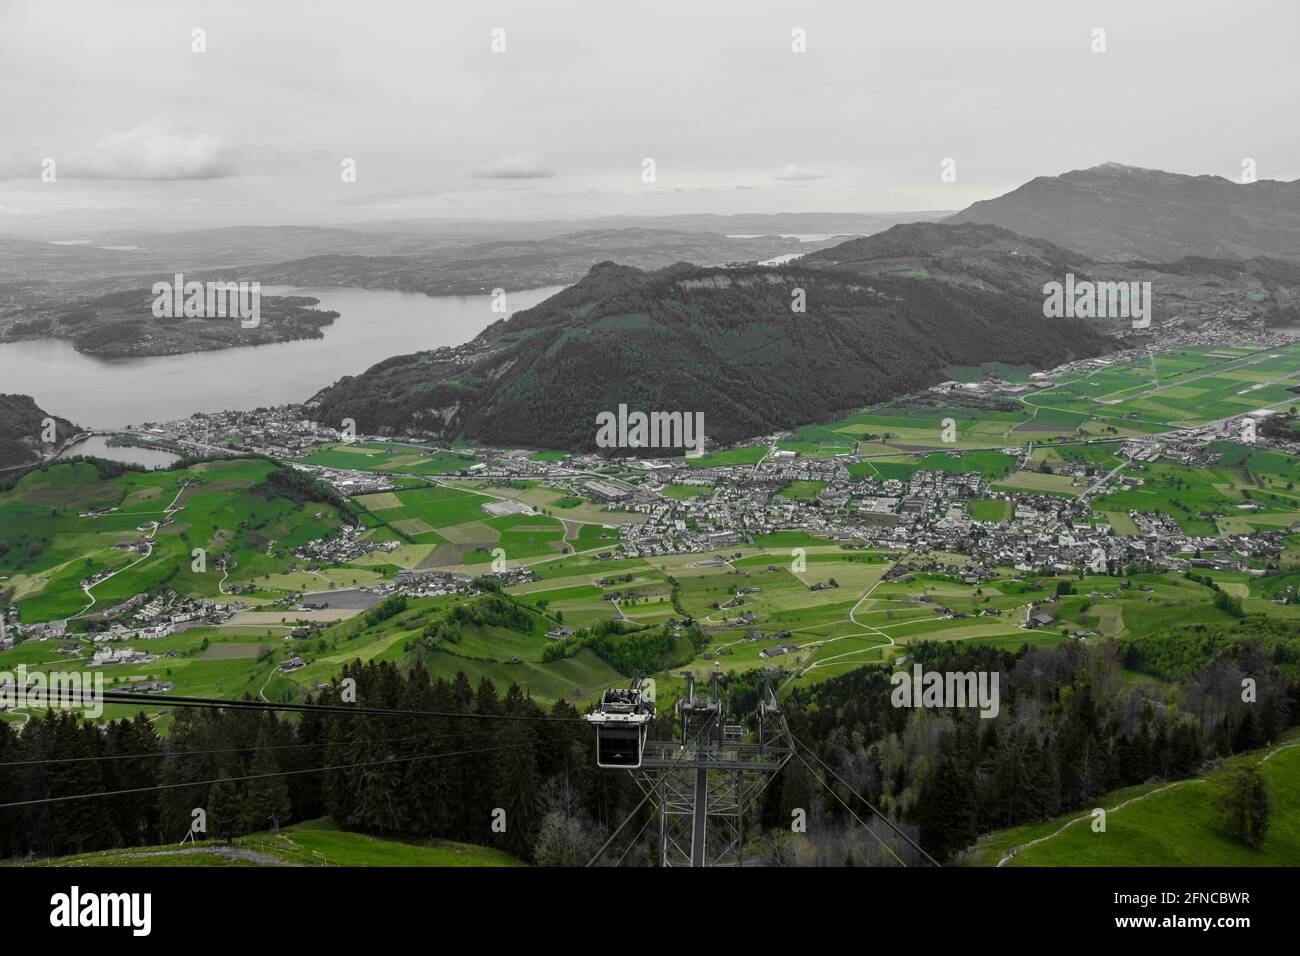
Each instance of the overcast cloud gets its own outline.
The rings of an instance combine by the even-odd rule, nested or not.
[[[891,4],[843,0],[685,0],[656,3],[348,0],[177,3],[173,0],[0,0],[0,233],[65,236],[112,228],[199,228],[246,223],[334,224],[396,217],[567,218],[620,214],[957,209],[1040,176],[1112,161],[1184,172],[1237,176],[1244,157],[1255,158],[1260,178],[1297,179],[1295,51],[1300,6],[1292,2],[1043,2]],[[1095,27],[1106,29],[1107,53],[1090,51]],[[46,158],[56,160],[57,182],[39,181]],[[941,182],[941,163],[956,160],[957,182]],[[206,30],[206,53],[190,51],[195,28]],[[794,29],[806,30],[807,52],[791,51]],[[655,159],[656,181],[641,181],[645,158]],[[354,159],[357,181],[344,183],[339,170]],[[505,53],[491,52],[496,28],[504,30]]]

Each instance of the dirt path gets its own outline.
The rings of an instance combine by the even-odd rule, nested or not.
[[[96,604],[96,597],[90,592],[101,584],[139,564],[151,558],[156,534],[162,526],[166,518],[183,509],[184,505],[178,505],[179,500],[189,486],[189,482],[183,482],[172,501],[163,511],[163,520],[157,521],[143,539],[146,546],[146,551],[141,557],[120,568],[113,571],[98,581],[82,587],[83,592],[89,599],[89,603],[70,619],[80,618],[90,611]]]
[[[135,851],[124,854],[126,859],[174,857],[198,854],[214,854],[229,861],[245,861],[263,865],[282,866],[293,866],[297,865],[273,856],[243,848],[227,846],[205,846],[153,851]]]
[[[803,666],[795,670],[781,686],[782,690],[800,676],[832,661],[851,656],[873,652],[881,647],[897,645],[895,640],[879,628],[858,621],[855,615],[858,609],[884,580],[883,575],[869,586],[850,610],[848,616],[849,622],[861,629],[859,633],[847,634],[799,645],[801,650],[810,650],[811,654]],[[865,634],[881,638],[887,643],[832,656],[834,657],[816,660],[816,654],[823,648],[838,641],[853,637],[859,637]]]
[[[1070,820],[1053,832],[1012,848],[997,863],[997,867],[1002,867],[1012,860],[1021,851],[1055,838],[1063,833],[1077,823],[1091,819],[1092,813],[1090,812]],[[1129,799],[1105,811],[1108,815],[1156,795],[1178,787],[1207,782],[1202,778],[1194,778],[1171,783],[1141,795]],[[1300,746],[1300,740],[1274,747],[1258,763],[1265,763],[1279,752]]]

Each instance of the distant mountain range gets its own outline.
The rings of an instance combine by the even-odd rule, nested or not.
[[[1300,263],[1271,258],[1226,259],[1186,256],[1170,263],[1140,260],[1108,261],[1067,249],[1046,239],[1028,238],[1001,227],[974,223],[920,223],[900,225],[872,236],[849,241],[809,254],[798,261],[805,267],[849,270],[861,275],[907,277],[1012,295],[1042,306],[1044,283],[1063,282],[1068,273],[1085,282],[1150,282],[1154,306],[1153,322],[1165,329],[1173,319],[1193,328],[1210,319],[1233,315],[1237,320],[1258,319],[1269,325],[1300,324]],[[1119,329],[1126,323],[1112,322]]]
[[[683,259],[704,264],[759,260],[820,247],[800,242],[796,236],[841,237],[873,233],[900,222],[939,218],[948,212],[918,213],[801,213],[722,215],[621,216],[576,220],[519,221],[430,219],[381,221],[338,227],[308,226],[242,226],[174,232],[122,230],[44,241],[0,235],[0,309],[6,302],[5,292],[56,297],[72,286],[76,295],[90,295],[89,282],[99,291],[118,291],[178,271],[193,273],[205,270],[225,276],[270,282],[266,270],[287,282],[342,281],[363,287],[442,292],[476,292],[500,286],[516,291],[541,274],[546,280],[577,281],[594,262],[615,258],[643,268],[657,268]],[[496,273],[487,281],[473,270],[476,265]],[[377,285],[389,278],[400,285]]]
[[[1040,304],[1000,292],[899,276],[864,279],[848,270],[797,266],[710,268],[681,264],[653,272],[602,262],[579,282],[537,306],[495,324],[466,346],[394,357],[316,394],[319,420],[333,425],[351,417],[363,432],[464,438],[490,443],[590,450],[596,447],[596,416],[624,404],[635,411],[704,412],[707,438],[724,443],[821,420],[941,381],[948,366],[1008,362],[1045,367],[1114,349],[1114,341],[1084,321],[1044,319]],[[797,289],[806,296],[806,312],[792,311]]]
[[[645,229],[764,236],[793,235],[863,235],[873,233],[902,222],[937,220],[954,214],[949,211],[878,212],[806,212],[713,214],[687,213],[653,216],[621,215],[572,220],[550,220],[418,219],[388,220],[351,224],[347,229],[460,243],[492,241],[507,236],[513,239],[542,239],[577,232],[599,230]]]
[[[1066,280],[1151,283],[1155,332],[1207,322],[1300,323],[1300,265],[1283,259],[1186,256],[1167,262],[1128,258],[1110,260],[996,226],[970,222],[908,223],[811,252],[791,264],[720,269],[681,264],[650,272],[604,262],[566,291],[485,331],[467,346],[392,358],[317,394],[322,420],[334,424],[351,417],[362,430],[583,450],[595,446],[595,415],[624,405],[644,411],[705,411],[707,436],[722,443],[820,420],[935,383],[949,367],[1004,362],[1042,367],[1115,349],[1113,334],[1136,335],[1127,316],[1082,322],[1044,318],[1044,284]],[[793,290],[806,290],[808,313],[791,312]]]
[[[802,243],[796,238],[767,235],[738,238],[711,232],[632,227],[581,231],[543,238],[499,240],[445,249],[425,255],[397,256],[326,255],[269,265],[259,271],[262,281],[272,284],[306,286],[327,285],[444,294],[488,293],[495,288],[514,290],[572,283],[586,274],[593,262],[609,260],[644,269],[658,269],[682,260],[707,265],[757,261],[818,249],[844,237]]]
[[[1192,176],[1108,163],[1051,177],[1038,177],[999,198],[978,202],[946,220],[950,223],[980,223],[1000,226],[1022,235],[1046,239],[1059,245],[1104,260],[1142,259],[1169,262],[1189,255],[1223,259],[1269,257],[1300,261],[1300,183],[1263,180],[1245,184],[1210,175]]]
[[[514,236],[498,223],[485,241],[477,228],[455,239],[442,234],[392,233],[305,227],[230,228],[161,235],[126,233],[101,236],[92,243],[66,245],[0,237],[0,317],[7,308],[46,309],[65,307],[70,300],[139,288],[181,272],[196,279],[255,280],[270,285],[354,287],[439,294],[477,294],[500,288],[510,291],[577,282],[595,262],[612,260],[651,270],[684,260],[706,265],[758,261],[819,249],[853,234],[811,233],[822,238],[804,242],[792,235],[748,234],[763,218],[744,217],[732,225],[726,217],[703,217],[739,231],[732,235],[699,229],[626,226],[558,232],[532,224]],[[868,232],[907,217],[815,216],[807,225],[841,224]]]

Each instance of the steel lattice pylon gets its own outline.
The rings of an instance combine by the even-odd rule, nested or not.
[[[832,767],[801,743],[790,731],[771,685],[775,670],[768,667],[754,719],[754,732],[747,741],[744,725],[726,722],[725,702],[717,691],[722,674],[712,672],[708,696],[696,696],[694,676],[686,672],[686,694],[676,704],[679,740],[646,740],[655,713],[653,681],[638,678],[632,688],[607,690],[599,710],[584,717],[598,728],[597,766],[628,770],[644,797],[587,864],[592,866],[645,804],[652,801],[659,811],[660,866],[742,866],[746,816],[763,790],[793,756],[900,865],[909,865],[864,822],[850,805],[794,747],[807,752],[916,854],[913,861],[939,865],[931,855],[847,784]]]
[[[712,673],[708,696],[696,696],[693,675],[686,674],[687,692],[677,705],[682,740],[645,742],[640,768],[632,773],[642,791],[657,802],[660,816],[660,864],[664,866],[738,866],[742,864],[745,813],[775,774],[790,759],[791,746],[770,681],[766,686],[756,714],[757,742],[745,743],[743,726],[725,723],[725,706],[718,693],[718,673]]]

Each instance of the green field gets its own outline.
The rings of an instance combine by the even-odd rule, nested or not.
[[[714,491],[713,486],[686,484],[668,484],[663,486],[661,493],[670,498],[681,501],[696,497],[707,497],[712,495]]]
[[[756,463],[764,458],[768,452],[767,446],[761,445],[752,445],[720,451],[695,458],[685,458],[687,465],[697,468],[704,468]]]
[[[435,475],[460,472],[476,463],[474,456],[416,445],[368,442],[319,445],[297,459],[305,463],[335,468],[406,473],[424,475]]]
[[[1011,474],[992,483],[998,490],[1072,496],[1076,496],[1084,490],[1083,486],[1069,476],[1056,474],[1022,470]]]
[[[201,463],[182,470],[125,473],[102,479],[90,463],[60,464],[25,475],[12,490],[0,494],[0,569],[26,623],[52,620],[109,607],[129,597],[166,586],[187,595],[216,597],[224,586],[252,583],[271,592],[291,588],[278,579],[303,563],[290,552],[312,539],[328,536],[342,524],[337,508],[324,502],[302,502],[263,491],[275,465],[265,460],[237,459]],[[192,551],[198,547],[206,552],[205,571],[192,571]],[[110,570],[114,574],[94,584],[88,596],[79,582]],[[223,583],[217,560],[223,556],[233,560]],[[80,517],[92,509],[114,509],[98,515]]]
[[[1300,343],[1263,351],[1187,348],[1129,362],[1064,374],[1044,388],[1035,387],[1016,395],[957,401],[927,394],[909,396],[864,409],[841,420],[796,428],[796,441],[777,445],[809,455],[854,442],[860,456],[888,464],[880,473],[887,477],[907,477],[918,453],[994,449],[1033,442],[1038,446],[1082,439],[1108,442],[1210,421],[1268,407],[1285,407],[1297,402],[1288,389],[1300,383]],[[975,381],[990,371],[1016,384],[1030,381],[1027,369],[1002,366],[947,369],[956,381]],[[992,463],[964,470],[979,470],[988,479],[999,477],[1000,466]],[[852,470],[856,477],[878,475],[871,468],[856,464]],[[1063,446],[1060,453],[1072,458],[1078,448],[1088,455],[1087,446]],[[945,424],[955,425],[955,441],[945,441]]]
[[[1009,519],[1012,513],[1011,503],[1004,500],[975,500],[969,503],[968,510],[973,520],[989,522],[998,522]]]
[[[360,496],[355,500],[391,525],[397,526],[415,541],[444,541],[434,530],[486,519],[490,516],[481,507],[494,499],[468,491],[438,486],[429,486],[390,493]]]
[[[49,859],[25,866],[57,867],[295,866],[388,867],[495,867],[524,865],[507,853],[486,847],[443,840],[409,841],[386,839],[339,830],[327,818],[284,827],[277,833],[258,833],[236,838],[228,844],[206,840],[180,847],[166,845],[120,849]]]
[[[850,468],[850,473],[857,477],[867,476],[882,480],[895,479],[906,482],[917,470],[940,471],[954,473],[978,473],[988,481],[1010,474],[1016,459],[1000,452],[984,451],[965,452],[936,452],[908,459],[874,457]]]
[[[1296,396],[1287,389],[1300,383],[1300,343],[1283,347],[1243,353],[1223,353],[1207,348],[1189,348],[1159,354],[1149,361],[1117,365],[1085,374],[1064,377],[1051,389],[1035,393],[1025,403],[1045,412],[1101,417],[1120,427],[1159,430],[1211,421],[1267,407],[1293,404]]]
[[[1300,492],[1296,492],[1296,482],[1300,480],[1300,458],[1278,453],[1257,453],[1246,446],[1229,443],[1217,443],[1211,447],[1222,455],[1218,464],[1207,467],[1191,467],[1163,461],[1127,466],[1124,473],[1142,483],[1095,499],[1094,510],[1105,513],[1124,513],[1132,511],[1173,515],[1184,532],[1190,534],[1248,533],[1256,528],[1286,526],[1300,519]]]
[[[815,500],[819,494],[826,486],[826,482],[801,480],[788,483],[777,492],[778,496],[799,500]]]
[[[1210,794],[1226,773],[1221,769],[1190,780],[1143,785],[1096,798],[1096,805],[1107,810],[1105,833],[1093,831],[1090,813],[1072,814],[1047,823],[1020,827],[983,837],[970,854],[970,864],[994,865],[1010,856],[1005,865],[1022,866],[1294,866],[1300,858],[1300,742],[1293,730],[1285,744],[1232,758],[1228,764],[1249,763],[1258,766],[1268,786],[1272,808],[1270,829],[1262,846],[1254,850],[1223,832],[1215,822]]]

